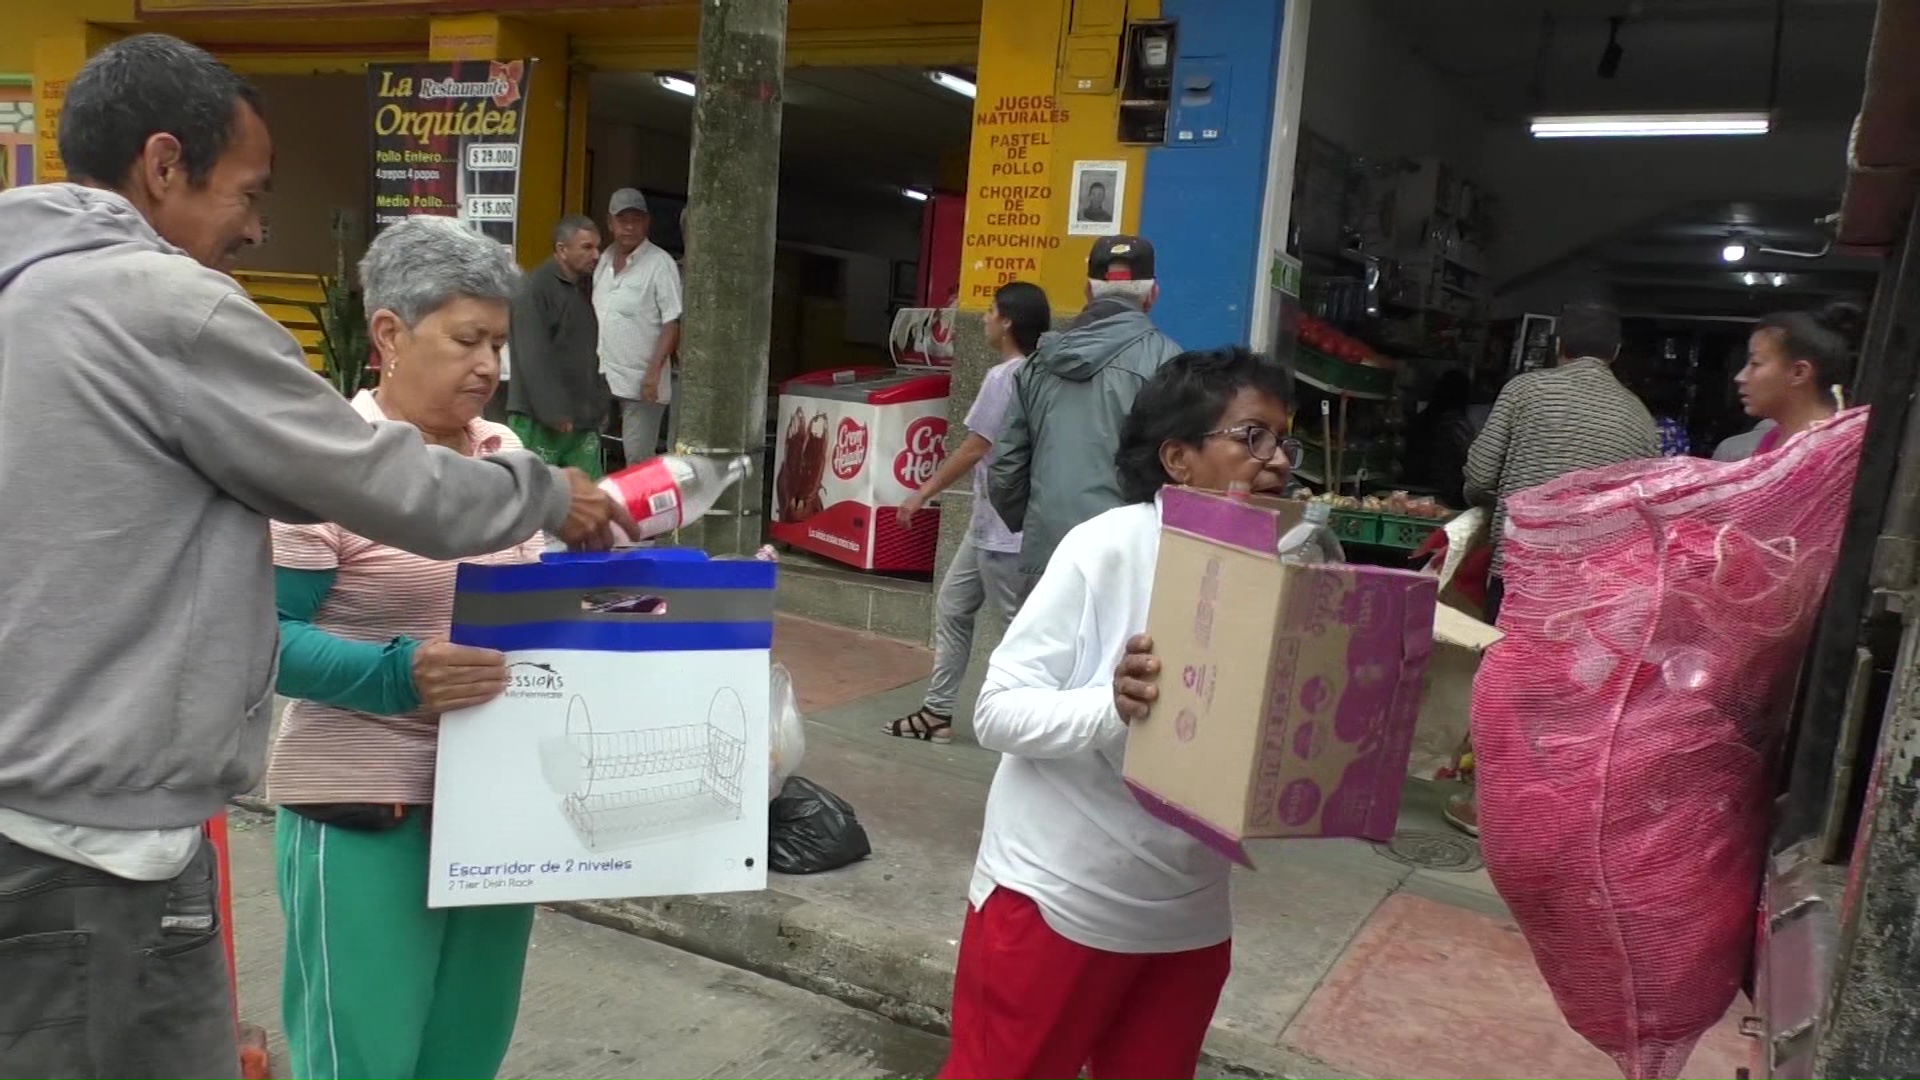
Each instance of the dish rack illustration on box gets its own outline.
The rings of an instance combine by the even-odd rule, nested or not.
[[[705,722],[667,727],[596,731],[586,701],[575,695],[568,706],[565,734],[542,742],[542,769],[551,788],[562,797],[561,810],[584,846],[595,852],[619,848],[739,820],[742,810],[742,781],[745,762],[745,710],[737,693],[724,686],[713,696]]]

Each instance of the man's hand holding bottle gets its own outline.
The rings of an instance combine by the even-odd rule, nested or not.
[[[579,469],[568,468],[563,470],[569,486],[571,505],[567,518],[556,534],[571,550],[601,551],[611,548],[615,541],[615,529],[623,530],[625,535],[637,535],[639,530],[631,514],[623,502],[601,488]]]

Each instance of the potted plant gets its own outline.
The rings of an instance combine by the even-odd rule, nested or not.
[[[319,327],[322,362],[321,374],[344,396],[350,399],[375,381],[375,373],[369,366],[370,345],[362,292],[354,287],[343,272],[322,279],[322,301],[306,304]]]

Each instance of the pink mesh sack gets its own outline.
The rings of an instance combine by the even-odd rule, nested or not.
[[[1681,457],[1579,473],[1512,497],[1502,546],[1506,595],[1499,621],[1507,636],[1485,656],[1475,684],[1471,719],[1485,862],[1570,1026],[1615,1060],[1626,1077],[1677,1077],[1700,1036],[1722,1018],[1745,980],[1769,822],[1770,785],[1803,650],[1835,560],[1866,423],[1863,409],[1850,411],[1759,458],[1727,464]]]

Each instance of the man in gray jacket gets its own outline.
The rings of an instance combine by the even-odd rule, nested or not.
[[[206,53],[172,37],[140,34],[98,53],[69,84],[60,118],[58,148],[72,182],[0,193],[0,602],[0,1037],[0,1076],[230,1076],[238,1069],[212,855],[198,830],[259,778],[274,699],[276,624],[267,521],[338,522],[358,534],[439,560],[497,551],[548,527],[570,542],[595,544],[624,513],[580,474],[551,469],[529,453],[476,460],[426,445],[411,425],[369,424],[306,366],[299,346],[224,273],[260,235],[259,202],[268,184],[272,146],[252,91]]]
[[[1064,331],[1042,337],[1037,351],[1019,371],[989,481],[989,501],[1011,530],[1024,533],[1020,568],[1030,581],[1038,579],[1059,541],[1075,526],[1123,503],[1113,465],[1121,429],[1142,385],[1181,348],[1153,325],[1148,314],[1158,296],[1152,245],[1142,237],[1110,236],[1097,239],[1089,258],[1086,307]]]

